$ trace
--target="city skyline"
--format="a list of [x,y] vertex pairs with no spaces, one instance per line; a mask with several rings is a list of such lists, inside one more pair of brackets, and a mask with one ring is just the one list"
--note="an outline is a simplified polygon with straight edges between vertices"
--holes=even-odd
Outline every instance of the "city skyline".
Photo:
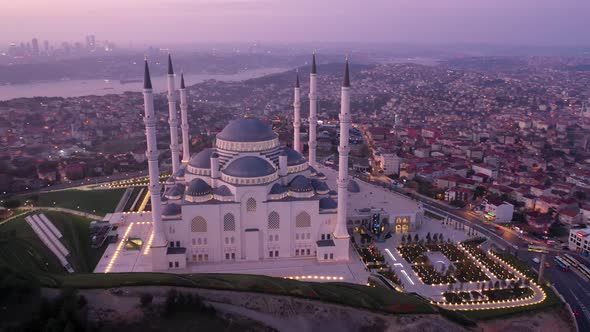
[[[121,43],[168,43],[251,42],[255,41],[288,43],[341,42],[438,44],[483,44],[557,46],[576,45],[582,46],[590,44],[590,37],[582,35],[590,26],[584,14],[590,11],[590,3],[582,0],[569,0],[557,2],[548,0],[498,1],[478,1],[454,0],[445,2],[421,0],[374,1],[370,7],[360,2],[330,0],[315,4],[312,0],[296,1],[243,0],[211,1],[168,1],[157,0],[117,2],[110,0],[90,4],[69,0],[59,0],[48,3],[38,3],[32,0],[5,4],[0,19],[0,30],[9,31],[0,41],[6,43],[37,37],[41,40],[78,40],[91,33],[105,39]],[[23,24],[21,17],[28,17],[34,24]],[[67,24],[55,24],[57,20]]]

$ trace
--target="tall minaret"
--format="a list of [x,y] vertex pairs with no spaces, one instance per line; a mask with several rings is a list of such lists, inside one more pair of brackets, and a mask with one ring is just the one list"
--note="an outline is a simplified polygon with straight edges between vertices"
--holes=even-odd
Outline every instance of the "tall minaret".
[[146,129],[146,137],[147,145],[146,156],[148,160],[149,182],[149,187],[152,210],[153,231],[154,235],[151,245],[153,270],[163,270],[167,268],[166,258],[167,242],[162,223],[161,214],[162,210],[161,203],[159,176],[158,156],[159,154],[157,147],[156,136],[156,120],[155,115],[151,80],[148,65],[146,58],[145,62],[144,83],[143,93],[145,114],[144,121]]
[[178,137],[178,125],[175,94],[174,73],[170,54],[168,54],[168,69],[167,82],[168,92],[167,96],[169,108],[169,116],[170,138],[170,144],[172,163],[172,170],[173,174],[176,174],[180,168],[179,154]]
[[316,167],[316,150],[317,142],[316,138],[317,132],[317,77],[316,60],[315,51],[313,54],[311,71],[310,74],[310,88],[309,97],[310,103],[309,126],[309,139],[308,143],[309,149],[309,153],[308,162],[311,167]]
[[190,158],[189,143],[189,134],[188,115],[187,92],[185,87],[185,83],[183,73],[181,73],[180,92],[180,98],[181,120],[182,140],[183,154],[182,163],[188,163]]
[[349,129],[351,124],[350,115],[350,85],[348,57],[345,64],[345,70],[343,82],[341,90],[341,111],[339,116],[340,124],[340,143],[338,148],[339,156],[339,168],[337,184],[338,190],[337,223],[333,234],[336,243],[337,259],[344,260],[348,260],[349,254],[348,248],[349,244],[349,237],[346,224],[347,219],[348,185],[348,168],[349,140]]
[[298,152],[301,152],[300,131],[300,110],[301,106],[300,99],[300,86],[298,70],[296,72],[296,81],[294,91],[294,101],[293,105],[294,109],[294,124],[293,122],[294,130],[294,138],[293,149]]

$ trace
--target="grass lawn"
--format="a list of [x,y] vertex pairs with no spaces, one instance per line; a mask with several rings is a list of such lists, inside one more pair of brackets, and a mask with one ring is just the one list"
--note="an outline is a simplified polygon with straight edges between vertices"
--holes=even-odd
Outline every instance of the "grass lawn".
[[36,206],[59,207],[100,215],[105,215],[114,211],[126,188],[119,188],[117,189],[93,190],[86,191],[78,190],[67,190],[43,193],[39,194],[39,201]]
[[24,215],[8,222],[0,226],[0,234],[3,234],[0,238],[0,264],[9,266],[24,272],[62,273],[66,272],[57,259],[46,247],[39,239],[24,219],[26,215]]
[[[0,226],[0,231],[3,235],[0,241],[0,264],[7,265],[21,271],[57,274],[65,273],[65,269],[61,265],[57,259],[47,248],[36,235],[24,219],[24,215]],[[91,219],[65,213],[53,211],[44,211],[45,214],[63,234],[62,242],[71,253],[68,260],[76,272],[87,273],[92,272],[107,245],[97,249],[90,248],[89,227]]]

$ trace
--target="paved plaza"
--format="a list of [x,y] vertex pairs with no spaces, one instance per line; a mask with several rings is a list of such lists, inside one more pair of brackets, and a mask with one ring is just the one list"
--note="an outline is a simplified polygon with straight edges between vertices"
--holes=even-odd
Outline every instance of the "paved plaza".
[[[350,247],[350,259],[349,263],[331,262],[319,262],[314,258],[298,258],[275,260],[270,259],[258,261],[239,261],[228,263],[211,263],[189,264],[186,269],[175,269],[173,273],[231,273],[264,275],[276,277],[289,277],[300,280],[319,281],[340,281],[361,284],[367,284],[369,274],[357,253]],[[151,213],[133,213],[129,214],[115,213],[110,216],[110,222],[119,226],[117,231],[119,235],[118,242],[109,244],[95,269],[94,273],[139,272],[152,272],[151,258],[148,244],[152,232]],[[141,250],[131,250],[125,249],[125,242],[126,238],[141,238],[144,242]]]

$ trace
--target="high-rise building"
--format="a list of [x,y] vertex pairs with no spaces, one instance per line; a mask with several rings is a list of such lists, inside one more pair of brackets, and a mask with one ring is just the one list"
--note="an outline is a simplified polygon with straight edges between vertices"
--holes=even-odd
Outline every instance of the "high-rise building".
[[32,53],[34,56],[38,56],[39,54],[39,44],[37,38],[33,38],[32,41]]

